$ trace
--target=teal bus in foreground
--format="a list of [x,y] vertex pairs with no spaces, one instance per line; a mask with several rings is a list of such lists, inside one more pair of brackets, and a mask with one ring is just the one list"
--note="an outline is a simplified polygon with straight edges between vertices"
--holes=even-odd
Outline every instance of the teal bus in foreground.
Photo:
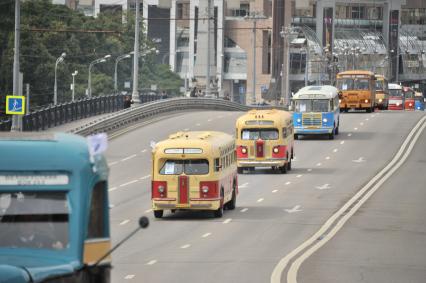
[[110,249],[109,209],[108,204],[108,167],[102,154],[91,154],[85,138],[70,134],[54,133],[49,134],[29,133],[10,134],[0,134],[0,282],[16,283],[35,282],[110,282],[110,256],[98,262]]
[[307,86],[302,88],[293,96],[292,100],[294,131],[294,135],[295,139],[298,139],[300,135],[326,135],[332,140],[339,132],[340,118],[339,93],[338,89],[332,86],[324,85],[322,86]]

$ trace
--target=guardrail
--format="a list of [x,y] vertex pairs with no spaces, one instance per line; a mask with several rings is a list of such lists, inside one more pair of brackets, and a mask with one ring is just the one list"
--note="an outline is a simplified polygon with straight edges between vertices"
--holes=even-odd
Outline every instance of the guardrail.
[[[114,112],[124,109],[124,95],[108,95],[106,96],[99,96],[88,99],[83,99],[78,101],[66,103],[55,106],[50,106],[30,113],[23,116],[23,131],[34,131],[45,130],[51,127],[57,126],[81,119],[97,115]],[[157,95],[141,95],[140,98],[142,103],[144,103],[161,99],[161,96]],[[10,131],[11,125],[11,120],[0,122],[0,131]]]
[[269,106],[248,106],[220,99],[196,98],[180,98],[178,99],[169,99],[153,102],[123,110],[73,130],[71,132],[85,136],[103,132],[111,134],[116,131],[134,124],[155,118],[162,115],[185,111],[198,110],[240,111],[247,111],[254,108],[268,109],[273,107]]

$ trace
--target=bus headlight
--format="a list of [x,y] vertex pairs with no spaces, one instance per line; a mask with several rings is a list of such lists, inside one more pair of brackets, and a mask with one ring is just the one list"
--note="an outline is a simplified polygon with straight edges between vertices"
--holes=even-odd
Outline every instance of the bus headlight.
[[273,151],[275,154],[279,153],[279,147],[275,147],[274,146]]
[[409,103],[409,106],[412,107],[413,106],[412,103]]
[[401,104],[398,102],[397,101],[396,106],[399,106]]
[[379,99],[380,104],[383,100],[381,99]]
[[341,101],[343,100],[339,99],[339,103],[343,102]]
[[207,194],[209,190],[209,187],[207,186],[203,186],[202,189],[201,189],[204,194]]
[[241,152],[244,154],[248,153],[247,152],[247,148],[246,147],[242,147]]
[[370,101],[366,99],[365,102],[366,103],[368,103]]
[[323,121],[325,123],[329,122],[328,121],[327,118],[324,118]]
[[159,186],[158,187],[158,192],[160,193],[164,193],[165,189],[165,187],[161,185]]
[[302,121],[300,120],[302,119],[298,118],[297,121],[299,123]]

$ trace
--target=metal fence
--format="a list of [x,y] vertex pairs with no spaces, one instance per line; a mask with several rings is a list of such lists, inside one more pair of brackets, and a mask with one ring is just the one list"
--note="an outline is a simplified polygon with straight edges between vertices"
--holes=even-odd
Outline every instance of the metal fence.
[[[89,117],[107,113],[115,112],[124,109],[124,95],[108,95],[106,96],[100,96],[62,104],[55,106],[50,106],[30,113],[23,116],[23,131],[37,131],[46,129]],[[145,103],[161,99],[161,95],[140,95],[141,103]],[[0,122],[0,131],[10,131],[11,125],[11,120]]]

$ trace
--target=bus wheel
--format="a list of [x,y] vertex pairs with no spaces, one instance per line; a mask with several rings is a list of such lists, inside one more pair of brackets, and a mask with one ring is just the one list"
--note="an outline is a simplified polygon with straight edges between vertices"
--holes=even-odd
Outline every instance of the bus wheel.
[[294,139],[297,140],[298,140],[299,137],[298,134],[294,134]]
[[291,160],[290,158],[289,161],[287,163],[287,171],[290,171],[292,169],[292,165]]
[[[222,201],[219,208],[218,209],[214,211],[214,216],[217,218],[221,218],[223,216],[224,210],[224,205]],[[221,197],[223,201],[224,195],[224,192],[222,187],[221,192]]]
[[227,209],[232,210],[234,210],[236,207],[236,198],[235,183],[234,183],[233,187],[232,198],[227,204]]
[[339,126],[337,126],[335,130],[335,135],[338,135],[339,133]]
[[244,170],[244,168],[242,167],[237,167],[237,173],[239,174],[243,174]]
[[367,108],[366,111],[367,113],[371,113],[372,112],[372,108]]
[[155,218],[162,218],[163,216],[163,210],[154,210],[154,214]]
[[287,172],[287,164],[285,164],[281,167],[279,167],[280,171],[282,174],[286,174]]
[[333,132],[329,134],[329,139],[332,140],[334,139],[334,130]]

